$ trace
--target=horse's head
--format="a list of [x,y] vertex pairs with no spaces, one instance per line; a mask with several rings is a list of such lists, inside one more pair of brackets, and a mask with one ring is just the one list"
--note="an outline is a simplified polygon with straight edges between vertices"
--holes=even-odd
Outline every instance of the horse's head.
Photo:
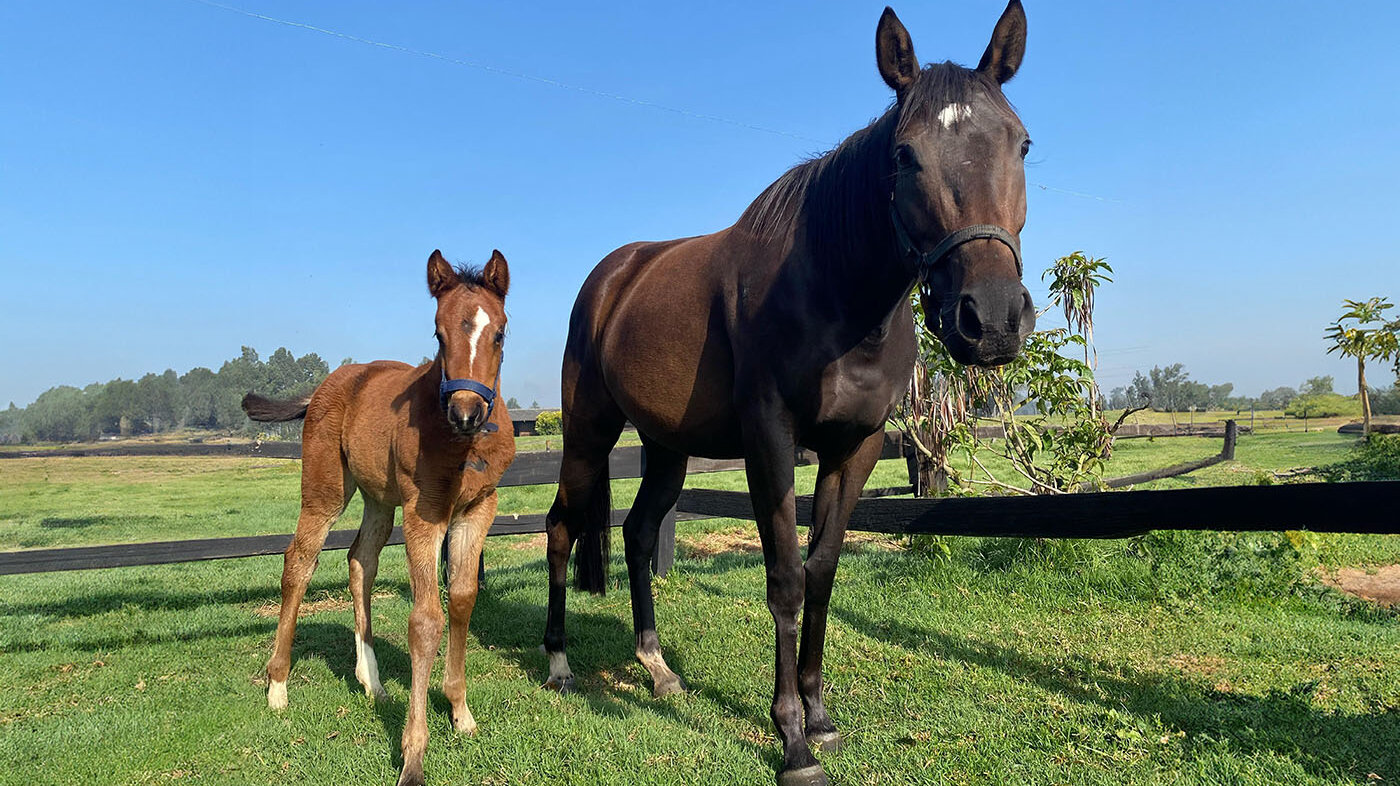
[[498,250],[481,270],[453,268],[436,249],[427,262],[428,289],[437,302],[435,326],[440,374],[439,401],[452,427],[461,435],[469,436],[488,428],[498,391],[506,325],[504,301],[509,285],[509,265]]
[[1027,132],[1000,89],[1019,67],[1025,48],[1026,21],[1020,0],[1010,0],[975,71],[949,63],[920,68],[908,32],[891,9],[886,8],[877,28],[877,58],[880,74],[897,95],[897,121],[892,148],[894,179],[890,212],[901,254],[916,262],[927,327],[939,336],[959,363],[998,366],[1015,358],[1036,320],[1030,295],[1022,284],[1019,234],[1026,220],[1026,196],[1023,160],[1031,144]]

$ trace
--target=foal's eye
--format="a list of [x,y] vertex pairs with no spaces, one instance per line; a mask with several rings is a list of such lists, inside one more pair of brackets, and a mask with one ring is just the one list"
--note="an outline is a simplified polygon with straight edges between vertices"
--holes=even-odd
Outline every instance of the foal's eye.
[[495,336],[494,340],[497,345],[503,344],[505,337],[505,331],[498,331]]
[[1025,139],[1022,143],[1020,151],[1020,155],[1022,159],[1026,158],[1032,146],[1032,141],[1029,139]]

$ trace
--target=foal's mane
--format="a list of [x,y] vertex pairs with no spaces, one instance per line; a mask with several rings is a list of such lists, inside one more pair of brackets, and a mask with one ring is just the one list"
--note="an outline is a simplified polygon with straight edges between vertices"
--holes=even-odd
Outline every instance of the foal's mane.
[[795,165],[770,185],[747,208],[735,225],[768,242],[796,232],[805,217],[806,244],[817,254],[833,254],[846,259],[868,259],[874,243],[890,243],[888,208],[893,186],[893,141],[895,133],[952,103],[965,103],[975,91],[985,92],[997,102],[1011,108],[994,81],[980,72],[949,62],[925,66],[903,101],[891,106],[884,114],[854,133],[829,152]]
[[454,269],[461,283],[473,288],[483,288],[487,287],[487,283],[484,273],[484,267],[464,264],[458,264]]

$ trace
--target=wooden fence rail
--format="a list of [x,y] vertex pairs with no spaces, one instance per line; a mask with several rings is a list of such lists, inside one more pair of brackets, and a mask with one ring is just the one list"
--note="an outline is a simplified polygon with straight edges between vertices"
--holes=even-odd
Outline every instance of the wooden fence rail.
[[[886,494],[910,492],[910,487],[866,491],[850,521],[850,530],[896,534],[930,534],[1056,538],[1112,538],[1136,536],[1155,529],[1256,531],[1299,530],[1385,534],[1400,534],[1400,481],[1087,493],[1046,496],[915,499],[888,499]],[[291,534],[20,551],[0,553],[0,575],[159,564],[279,554],[286,548]],[[674,521],[712,517],[753,518],[753,511],[747,493],[687,488],[681,496],[652,562],[659,575],[669,568],[674,552]],[[502,479],[502,487],[556,482],[561,458],[559,453],[522,454]],[[498,515],[490,535],[511,535],[544,532],[544,514]],[[640,478],[644,451],[640,446],[616,449],[609,458],[613,478]],[[691,459],[689,474],[743,469],[743,461]],[[348,549],[357,532],[349,528],[330,533],[325,549]],[[897,434],[887,435],[883,458],[901,458],[903,450]],[[811,497],[798,497],[798,520],[810,521]],[[805,451],[796,456],[799,465],[814,463],[816,457]],[[620,525],[626,511],[613,511],[613,526]],[[389,543],[403,542],[398,528]]]
[[[290,542],[291,532],[285,534],[0,552],[0,575],[135,566],[260,556],[282,553]],[[233,445],[174,444],[141,446],[139,453],[116,453],[116,446],[81,450],[81,455],[265,456],[271,458],[300,458],[300,443],[265,443],[260,447],[251,444]],[[562,457],[561,452],[521,453],[503,476],[498,486],[507,487],[557,483]],[[498,514],[488,535],[512,535],[544,532],[545,514]],[[665,575],[674,560],[675,521],[704,517],[672,511],[665,522],[652,563],[657,575]],[[617,448],[608,457],[612,479],[641,478],[645,450],[639,446]],[[688,465],[688,474],[701,474],[744,469],[744,461],[691,458]],[[330,532],[323,550],[348,550],[358,530],[348,528]],[[882,458],[899,458],[904,455],[899,433],[888,432]],[[795,458],[799,466],[816,463],[816,454],[803,450]],[[615,510],[612,517],[613,526],[621,526],[627,510]],[[389,544],[403,543],[401,530],[396,527]],[[37,452],[32,456],[49,456],[53,453]]]

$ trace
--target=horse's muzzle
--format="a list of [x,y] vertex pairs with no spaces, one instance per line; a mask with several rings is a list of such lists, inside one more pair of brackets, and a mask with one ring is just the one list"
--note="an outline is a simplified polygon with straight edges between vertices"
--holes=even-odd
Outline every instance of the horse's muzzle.
[[989,367],[1002,365],[1018,357],[1027,336],[1034,330],[1036,318],[1031,298],[1025,287],[1016,278],[984,282],[947,297],[937,297],[927,288],[921,290],[927,327],[942,340],[954,359],[961,364]]

